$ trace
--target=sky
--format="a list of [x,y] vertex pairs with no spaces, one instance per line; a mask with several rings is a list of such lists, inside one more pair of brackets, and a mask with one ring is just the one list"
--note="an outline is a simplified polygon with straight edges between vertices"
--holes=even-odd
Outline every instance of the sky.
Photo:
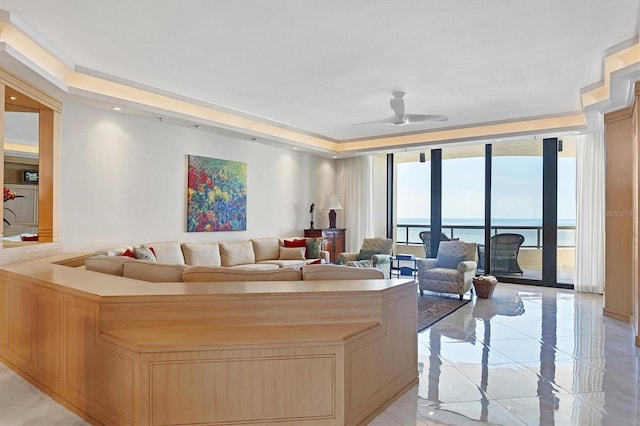
[[[541,222],[542,214],[542,157],[512,156],[514,157],[499,156],[492,159],[492,217],[496,219],[526,219]],[[484,157],[444,159],[442,177],[443,219],[458,218],[484,218]],[[430,206],[430,162],[398,163],[398,183],[397,194],[398,218],[428,218]],[[575,220],[575,158],[558,157],[558,220]]]

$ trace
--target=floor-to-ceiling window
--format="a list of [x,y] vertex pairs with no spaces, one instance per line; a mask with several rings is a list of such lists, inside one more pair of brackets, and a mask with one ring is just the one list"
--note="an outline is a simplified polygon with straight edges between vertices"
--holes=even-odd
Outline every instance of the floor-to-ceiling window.
[[480,244],[484,244],[484,205],[485,201],[484,182],[485,159],[484,154],[484,145],[476,145],[446,148],[442,148],[442,232],[450,239],[458,239],[469,242],[474,242]]
[[[395,154],[394,161],[396,172],[397,191],[396,204],[397,231],[396,236],[398,244],[414,248],[413,253],[420,256],[424,256],[421,239],[419,237],[420,232],[429,230],[431,222],[430,212],[431,204],[431,163],[430,150],[423,152],[415,152]],[[412,250],[403,250],[407,252],[412,252]]]
[[557,279],[558,283],[567,284],[574,284],[575,272],[575,239],[576,217],[576,149],[574,137],[568,137],[559,142],[558,157],[558,202],[557,261]]
[[[464,145],[435,149],[422,155],[417,152],[407,152],[395,155],[396,224],[398,252],[412,252],[411,247],[419,245],[418,232],[424,230],[442,232],[444,237],[479,243],[479,271],[498,276],[501,281],[540,283],[547,285],[573,285],[573,260],[575,233],[575,152],[572,142],[562,143],[555,138],[541,140],[511,141]],[[486,263],[484,257],[490,255]]]
[[492,144],[491,208],[491,233],[492,237],[491,274],[500,277],[521,277],[537,280],[542,280],[542,263],[543,163],[543,150],[542,141],[532,140],[533,141],[499,142]]

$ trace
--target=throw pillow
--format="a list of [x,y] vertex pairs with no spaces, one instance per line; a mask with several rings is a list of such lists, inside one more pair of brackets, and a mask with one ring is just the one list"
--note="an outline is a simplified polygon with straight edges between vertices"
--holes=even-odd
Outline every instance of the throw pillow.
[[371,258],[375,255],[379,254],[382,252],[375,250],[363,250],[361,249],[358,255],[357,260],[371,260]]
[[279,260],[305,260],[305,255],[306,247],[280,247],[280,253]]
[[436,266],[442,268],[457,269],[459,263],[465,260],[466,256],[464,255],[451,255],[442,253],[438,253],[437,258],[437,262]]
[[135,256],[133,252],[129,249],[127,249],[120,255],[123,256],[133,258],[135,258]]
[[136,259],[138,259],[150,261],[154,262],[157,261],[156,257],[151,249],[147,247],[142,246],[140,247],[134,247],[133,249],[133,253]]
[[306,238],[306,259],[315,259],[319,258],[319,254],[321,249],[322,238]]
[[316,259],[316,260],[307,264],[311,265],[320,264],[322,263],[322,260],[320,259]]
[[307,243],[306,239],[302,239],[288,240],[284,240],[284,247],[290,248],[299,247],[307,247]]

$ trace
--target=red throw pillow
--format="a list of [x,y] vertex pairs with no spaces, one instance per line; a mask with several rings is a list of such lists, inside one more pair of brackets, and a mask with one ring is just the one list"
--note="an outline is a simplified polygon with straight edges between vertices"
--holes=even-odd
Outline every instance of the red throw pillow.
[[297,248],[302,247],[306,248],[306,239],[298,239],[294,240],[284,240],[284,247],[292,248]]
[[322,262],[322,260],[320,259],[318,259],[313,262],[309,263],[310,265],[321,264]]
[[38,235],[28,236],[22,235],[21,237],[21,241],[38,241]]
[[135,258],[134,254],[133,253],[130,249],[126,249],[121,255],[121,256],[132,257],[130,258]]
[[155,257],[157,257],[156,253],[153,247],[148,247],[151,252],[152,252]]

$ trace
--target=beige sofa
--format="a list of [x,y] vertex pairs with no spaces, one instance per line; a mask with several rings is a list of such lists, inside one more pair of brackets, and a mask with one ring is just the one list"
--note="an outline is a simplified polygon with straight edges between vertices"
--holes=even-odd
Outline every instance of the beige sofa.
[[[143,260],[122,255],[128,250],[133,250],[133,246],[122,246],[98,251],[85,260],[85,269],[93,271],[153,282],[198,281],[202,282],[221,281],[255,281],[317,279],[355,279],[384,278],[384,275],[375,274],[365,269],[360,273],[357,268],[341,267],[337,265],[312,265],[319,262],[328,263],[328,252],[318,251],[318,258],[305,259],[301,248],[284,247],[284,238],[261,238],[244,241],[209,243],[182,243],[175,241],[150,243],[142,245],[155,251],[156,262]],[[309,271],[308,276],[303,276],[303,271]],[[325,278],[313,278],[320,276]]]

